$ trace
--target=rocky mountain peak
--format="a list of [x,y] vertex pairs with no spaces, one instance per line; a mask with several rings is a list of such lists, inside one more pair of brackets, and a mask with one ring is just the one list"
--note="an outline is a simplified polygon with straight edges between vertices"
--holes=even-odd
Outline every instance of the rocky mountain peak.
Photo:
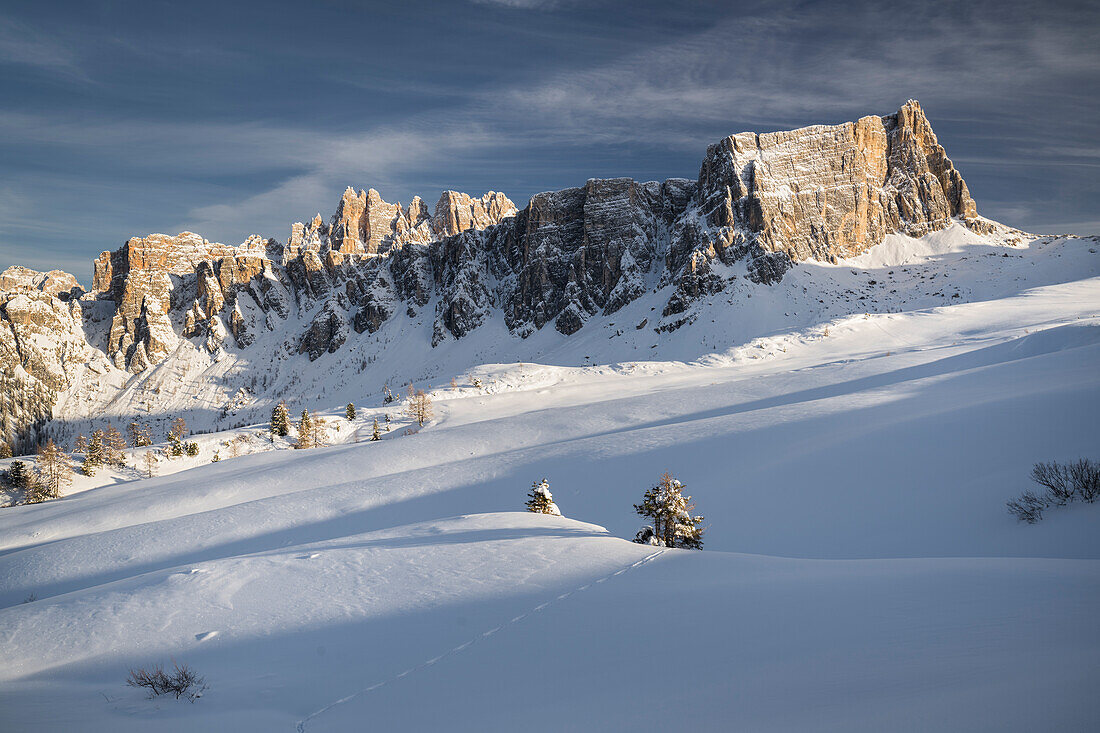
[[[996,225],[979,217],[965,183],[938,141],[920,105],[911,100],[893,114],[787,131],[733,134],[708,147],[697,178],[642,183],[628,178],[590,179],[582,186],[534,195],[521,211],[502,193],[491,191],[479,197],[444,190],[431,213],[419,196],[407,205],[387,203],[376,189],[345,189],[331,218],[293,223],[286,245],[255,234],[236,247],[210,242],[191,232],[136,237],[95,259],[92,292],[84,294],[70,274],[14,267],[0,275],[0,362],[0,367],[36,374],[34,407],[22,406],[18,423],[42,419],[43,409],[68,387],[76,364],[100,364],[99,369],[137,375],[183,351],[199,349],[214,358],[226,350],[254,350],[261,333],[290,331],[267,346],[320,360],[360,334],[377,332],[398,314],[431,325],[431,346],[466,337],[497,313],[512,334],[523,339],[550,324],[565,336],[579,331],[592,316],[613,314],[649,291],[659,295],[651,327],[667,332],[691,322],[697,301],[722,291],[741,275],[761,284],[777,284],[791,267],[805,260],[834,261],[864,252],[895,231],[918,237],[957,222],[983,232]],[[21,333],[43,328],[69,335],[65,354],[35,350]]]

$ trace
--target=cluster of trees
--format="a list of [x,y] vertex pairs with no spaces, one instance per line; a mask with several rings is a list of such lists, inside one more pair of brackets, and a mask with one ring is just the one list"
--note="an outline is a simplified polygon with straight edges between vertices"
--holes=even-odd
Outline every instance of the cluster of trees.
[[73,465],[69,455],[50,438],[45,445],[39,447],[34,466],[30,467],[22,461],[12,461],[7,472],[7,480],[15,488],[23,491],[23,503],[28,504],[38,503],[59,497],[63,488],[72,482]]
[[125,466],[125,455],[123,451],[128,447],[127,441],[113,425],[109,424],[106,429],[94,429],[88,439],[82,434],[78,435],[75,442],[74,453],[82,454],[84,458],[80,470],[85,476],[94,476],[97,468],[104,466]]
[[1093,504],[1100,496],[1100,463],[1095,463],[1086,458],[1063,465],[1056,462],[1034,464],[1030,478],[1041,488],[1041,492],[1025,491],[1016,499],[1007,502],[1008,511],[1020,521],[1033,524],[1042,520],[1044,511],[1053,506],[1062,506],[1078,500]]
[[[701,549],[703,544],[702,538],[705,528],[701,526],[705,517],[692,514],[696,508],[690,496],[683,495],[684,485],[667,472],[660,477],[657,484],[648,489],[643,496],[641,503],[634,505],[635,511],[652,522],[639,531],[633,541],[640,543],[673,548]],[[527,495],[526,509],[531,512],[562,516],[554,501],[548,480],[544,479],[533,483]]]
[[[71,483],[74,466],[73,458],[51,438],[39,448],[33,465],[17,460],[10,464],[6,478],[12,487],[23,491],[23,503],[37,503],[59,497],[63,489]],[[129,442],[112,423],[104,429],[96,428],[87,436],[80,434],[76,438],[73,453],[82,456],[80,471],[87,476],[94,476],[98,468],[105,466],[126,466],[124,451],[132,445],[139,447],[152,445],[152,430],[147,424],[132,422],[128,426]],[[183,418],[175,418],[168,433],[169,456],[197,455],[199,451],[198,443],[182,441],[188,432]],[[153,451],[147,451],[143,457],[142,467],[147,476],[153,477],[158,459]]]
[[173,422],[167,434],[168,445],[168,455],[171,457],[179,457],[185,454],[189,456],[196,456],[199,452],[199,447],[197,443],[193,442],[184,443],[182,439],[188,435],[186,423],[182,417],[177,417]]
[[327,440],[327,422],[319,415],[311,415],[307,409],[303,409],[302,414],[297,426],[297,439],[296,448],[308,448],[325,446]]
[[[271,432],[274,436],[287,437],[293,429],[296,433],[297,440],[294,447],[301,449],[324,446],[328,440],[327,423],[322,416],[311,414],[308,409],[304,409],[296,426],[292,424],[286,402],[280,401],[273,409],[271,419]],[[346,414],[350,415],[349,420],[354,419],[355,410],[354,405],[348,403],[346,410]]]

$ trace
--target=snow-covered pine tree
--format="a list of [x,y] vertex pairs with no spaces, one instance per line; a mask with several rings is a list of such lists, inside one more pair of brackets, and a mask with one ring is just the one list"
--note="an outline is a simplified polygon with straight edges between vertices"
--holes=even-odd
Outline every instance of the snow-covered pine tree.
[[346,406],[345,412],[346,418],[349,421],[355,420],[356,416],[356,410],[354,404],[349,402]]
[[273,435],[283,437],[288,435],[291,427],[289,413],[285,402],[281,401],[272,409],[271,424],[271,431]]
[[641,503],[634,505],[636,513],[652,520],[652,526],[643,528],[635,537],[636,542],[672,547],[695,549],[701,549],[704,528],[700,526],[705,517],[692,515],[694,507],[690,497],[683,494],[684,485],[666,472],[661,477],[658,484],[647,490]]
[[303,409],[303,411],[297,427],[297,431],[298,435],[297,439],[296,448],[304,449],[311,447],[312,430],[311,417],[307,409]]
[[13,454],[11,446],[6,442],[0,441],[0,459],[11,458]]
[[528,494],[528,500],[525,504],[529,512],[549,514],[561,517],[561,513],[554,502],[552,494],[550,490],[548,481],[545,478],[540,481],[533,482],[531,489]]
[[73,453],[85,454],[87,450],[87,441],[84,435],[81,433],[76,437]]
[[379,423],[376,417],[373,422],[372,434],[371,441],[377,441],[381,439],[380,432]]

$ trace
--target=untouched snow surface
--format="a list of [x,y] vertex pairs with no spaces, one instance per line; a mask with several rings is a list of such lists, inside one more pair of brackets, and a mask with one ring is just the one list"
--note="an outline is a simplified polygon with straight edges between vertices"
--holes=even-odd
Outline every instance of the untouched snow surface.
[[[947,274],[986,299],[921,303],[897,312],[848,315],[771,334],[691,361],[614,361],[592,346],[593,365],[494,363],[472,370],[487,386],[434,389],[436,418],[414,435],[395,406],[364,405],[352,425],[330,404],[333,446],[297,452],[258,437],[261,427],[199,437],[201,456],[161,465],[162,477],[140,480],[131,472],[104,473],[61,501],[0,511],[0,729],[53,731],[294,731],[407,730],[1092,731],[1100,727],[1096,674],[1100,664],[1100,504],[1055,508],[1036,526],[1017,524],[1003,504],[1026,488],[1032,463],[1097,455],[1100,402],[1100,279],[1087,269],[1009,286],[984,281],[959,261]],[[708,527],[704,552],[663,550],[626,541],[642,523],[630,506],[667,469],[685,483]],[[173,660],[193,666],[210,686],[199,701],[151,700],[123,684],[129,667]],[[546,476],[564,518],[520,512],[531,482]],[[984,257],[963,243],[936,240],[918,257]],[[889,268],[914,254],[889,242],[859,266]],[[389,412],[395,420],[381,442],[365,442],[372,420]],[[242,433],[254,435],[233,459],[225,446]]]

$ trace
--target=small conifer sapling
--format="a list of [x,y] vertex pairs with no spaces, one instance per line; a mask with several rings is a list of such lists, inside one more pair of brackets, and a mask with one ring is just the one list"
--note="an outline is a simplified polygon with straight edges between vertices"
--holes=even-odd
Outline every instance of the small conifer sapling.
[[548,514],[557,516],[561,516],[561,512],[553,501],[553,497],[548,482],[545,478],[540,481],[534,481],[528,495],[528,500],[526,506],[529,512]]

